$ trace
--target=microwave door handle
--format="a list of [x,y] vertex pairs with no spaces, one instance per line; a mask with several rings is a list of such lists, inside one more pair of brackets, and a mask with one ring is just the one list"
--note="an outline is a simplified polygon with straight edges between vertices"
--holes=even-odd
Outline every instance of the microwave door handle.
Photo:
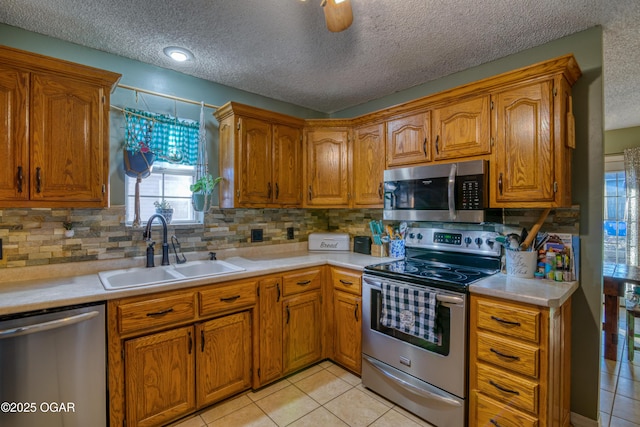
[[450,220],[455,220],[457,216],[456,208],[455,203],[455,183],[457,172],[457,164],[452,162],[450,170],[448,185],[448,200],[449,216]]

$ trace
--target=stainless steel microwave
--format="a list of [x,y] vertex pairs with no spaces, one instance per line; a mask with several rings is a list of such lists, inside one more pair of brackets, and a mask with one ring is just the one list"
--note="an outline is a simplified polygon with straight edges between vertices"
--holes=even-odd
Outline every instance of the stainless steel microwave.
[[439,164],[384,170],[384,207],[383,218],[388,220],[421,221],[462,222],[479,223],[488,221],[500,223],[500,214],[494,210],[489,210],[488,183],[488,160],[476,160],[463,162]]

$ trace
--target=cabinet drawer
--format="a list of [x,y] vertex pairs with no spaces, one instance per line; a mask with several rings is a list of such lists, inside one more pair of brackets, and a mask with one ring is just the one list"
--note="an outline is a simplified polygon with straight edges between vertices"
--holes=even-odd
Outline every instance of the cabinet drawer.
[[182,321],[187,321],[195,318],[194,292],[189,292],[176,295],[162,297],[124,304],[118,306],[119,329],[122,334],[138,330],[149,329]]
[[283,292],[285,296],[287,296],[304,292],[311,290],[319,289],[321,285],[321,269],[313,269],[311,270],[304,270],[287,274],[283,276]]
[[[539,424],[538,419],[530,416],[517,410],[495,401],[479,393],[474,392],[475,398],[470,410],[471,425],[480,426],[520,427],[537,427]],[[475,423],[472,422],[475,418]]]
[[491,332],[515,337],[537,343],[539,342],[540,320],[541,314],[539,310],[520,305],[505,303],[501,303],[485,300],[476,300],[478,317],[477,327],[492,331]]
[[332,268],[332,280],[334,289],[352,293],[357,295],[361,295],[361,273],[359,272],[338,269]]
[[257,300],[256,293],[256,289],[257,283],[253,281],[217,287],[205,290],[199,292],[199,300],[200,304],[199,309],[201,315],[207,315],[230,310],[240,307],[255,305]]
[[539,401],[539,384],[534,381],[530,381],[480,363],[477,363],[477,377],[475,381],[476,388],[485,394],[503,401],[506,401],[519,408],[537,414]]
[[477,358],[505,368],[521,374],[537,378],[539,373],[538,371],[540,352],[538,347],[528,345],[490,334],[477,332]]

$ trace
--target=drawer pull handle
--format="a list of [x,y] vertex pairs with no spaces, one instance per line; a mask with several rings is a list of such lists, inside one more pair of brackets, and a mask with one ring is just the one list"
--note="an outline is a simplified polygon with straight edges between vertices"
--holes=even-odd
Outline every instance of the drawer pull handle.
[[360,304],[356,303],[354,313],[355,318],[356,322],[359,322],[358,311],[359,313],[359,305]]
[[493,386],[499,390],[503,392],[512,394],[516,395],[520,395],[520,393],[518,391],[505,388],[496,383],[492,380],[489,380],[489,383]]
[[169,308],[167,309],[155,312],[151,312],[146,314],[147,317],[160,317],[165,315],[171,312],[173,312],[173,308]]
[[520,357],[512,355],[507,355],[500,352],[492,348],[490,348],[490,351],[501,357],[519,361],[520,359]]
[[276,283],[277,293],[277,298],[276,302],[279,302],[280,301],[281,293],[279,283]]
[[303,281],[297,282],[297,285],[301,286],[305,286],[310,284],[311,282],[311,280],[305,280],[307,281]]
[[517,326],[521,326],[521,323],[519,322],[509,321],[495,316],[491,316],[491,319],[504,324],[508,325]]
[[353,285],[353,282],[344,280],[345,279],[340,279],[340,283],[341,283],[348,286]]
[[500,427],[500,425],[496,420],[492,419],[489,420],[491,424],[497,427]]
[[239,296],[241,295],[235,295],[235,296],[220,298],[220,301],[227,302],[232,302],[241,297]]

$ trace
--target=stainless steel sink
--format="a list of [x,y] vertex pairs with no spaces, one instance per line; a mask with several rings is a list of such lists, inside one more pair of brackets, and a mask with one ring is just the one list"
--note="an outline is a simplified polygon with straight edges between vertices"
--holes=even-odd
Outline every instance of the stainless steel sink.
[[189,278],[222,274],[242,271],[245,269],[223,261],[216,260],[214,261],[194,261],[183,264],[175,265],[174,268],[181,274]]
[[133,268],[99,272],[98,275],[103,286],[107,290],[146,286],[188,279],[198,277],[214,276],[242,271],[245,269],[220,260],[212,261],[193,261],[178,265],[162,266],[150,268]]

